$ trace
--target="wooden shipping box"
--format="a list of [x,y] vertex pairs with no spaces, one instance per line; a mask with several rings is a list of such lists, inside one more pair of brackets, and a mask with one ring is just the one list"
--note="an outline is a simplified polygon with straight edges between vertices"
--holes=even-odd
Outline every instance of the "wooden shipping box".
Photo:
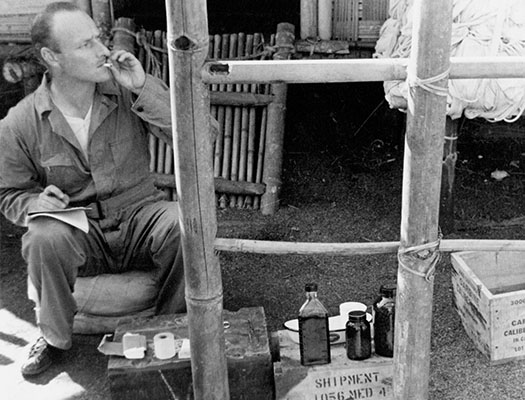
[[452,253],[451,258],[453,268],[452,273],[452,279],[454,295],[454,303],[466,332],[480,351],[487,356],[492,363],[498,363],[525,358],[525,253],[519,252],[468,252]]
[[[193,398],[191,363],[189,359],[180,359],[176,356],[167,360],[159,360],[153,356],[153,337],[159,332],[172,332],[176,339],[188,338],[187,315],[164,315],[135,320],[118,326],[115,332],[114,341],[120,342],[124,333],[139,333],[146,336],[148,346],[145,358],[133,360],[111,355],[108,362],[108,375],[112,400],[139,400],[188,399]],[[262,307],[242,308],[236,312],[224,311],[225,331],[226,352],[230,393],[230,399],[249,400],[272,400],[274,396],[274,385],[272,361],[264,311]]]
[[393,359],[378,356],[373,354],[371,358],[361,361],[355,361],[347,358],[346,351],[344,344],[331,345],[331,363],[323,365],[305,367],[300,364],[300,352],[299,345],[291,339],[287,331],[279,331],[280,361],[274,363],[274,370],[276,394],[276,400],[351,400],[356,399],[379,400],[389,400],[393,398],[392,388],[393,366]]

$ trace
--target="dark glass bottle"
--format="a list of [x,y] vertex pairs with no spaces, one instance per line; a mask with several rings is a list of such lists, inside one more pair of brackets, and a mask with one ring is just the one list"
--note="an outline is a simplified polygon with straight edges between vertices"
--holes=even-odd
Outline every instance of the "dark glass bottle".
[[385,357],[393,357],[394,345],[395,312],[396,290],[396,284],[389,284],[380,286],[380,297],[373,303],[374,321],[374,335],[375,353]]
[[331,359],[329,334],[328,313],[326,309],[317,296],[317,283],[305,284],[306,300],[300,309],[298,317],[299,327],[299,333],[300,355],[302,365],[317,365],[330,363]]
[[369,358],[371,355],[371,330],[370,323],[366,320],[366,311],[351,311],[348,315],[348,320],[346,324],[346,350],[348,358],[354,360],[363,360]]

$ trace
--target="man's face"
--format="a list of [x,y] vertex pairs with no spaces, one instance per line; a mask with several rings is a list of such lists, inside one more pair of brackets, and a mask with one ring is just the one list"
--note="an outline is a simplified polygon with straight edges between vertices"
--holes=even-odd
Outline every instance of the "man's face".
[[103,82],[113,78],[108,68],[103,65],[110,53],[100,40],[100,33],[93,20],[86,14],[82,12],[63,12],[56,15],[53,22],[53,34],[58,46],[58,52],[54,52],[62,75],[80,81],[95,82]]

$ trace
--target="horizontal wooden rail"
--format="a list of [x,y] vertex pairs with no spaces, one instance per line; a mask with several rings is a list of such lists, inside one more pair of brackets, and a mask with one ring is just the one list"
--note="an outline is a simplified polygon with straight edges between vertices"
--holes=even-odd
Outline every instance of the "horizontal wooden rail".
[[[370,59],[274,60],[261,60],[208,62],[204,65],[202,73],[204,82],[212,84],[252,83],[322,83],[345,82],[402,80],[407,79],[407,71],[408,59]],[[452,57],[449,79],[511,78],[525,78],[525,57]]]
[[210,101],[211,105],[241,106],[265,106],[271,103],[274,99],[274,95],[264,94],[259,94],[244,92],[226,92],[210,91]]
[[[244,195],[261,195],[265,193],[266,185],[262,183],[255,183],[243,181],[232,181],[227,179],[215,177],[214,179],[215,191],[221,193]],[[155,185],[159,187],[176,189],[175,176],[172,174],[152,173]]]
[[[215,250],[220,251],[282,255],[290,254],[301,255],[318,255],[341,256],[367,255],[380,254],[397,253],[400,243],[396,242],[342,243],[287,242],[279,241],[268,241],[239,239],[217,238],[215,241]],[[489,251],[493,252],[506,251],[525,251],[525,240],[473,240],[469,239],[463,240],[445,240],[441,240],[439,250],[446,253],[462,251]]]

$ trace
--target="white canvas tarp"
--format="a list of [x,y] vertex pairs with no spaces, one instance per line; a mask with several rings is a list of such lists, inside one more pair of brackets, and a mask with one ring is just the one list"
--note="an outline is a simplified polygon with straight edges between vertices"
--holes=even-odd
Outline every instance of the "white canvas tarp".
[[[525,0],[454,0],[453,7],[451,57],[492,57],[525,56]],[[459,118],[463,113],[467,118],[484,118],[490,121],[503,121],[512,122],[521,116],[525,108],[525,79],[463,79],[449,81],[447,114],[453,119]],[[405,58],[410,57],[412,28],[412,0],[391,0],[390,17],[382,27],[380,37],[376,45],[375,58]],[[406,81],[389,81],[384,84],[386,98],[392,108],[406,109],[407,85]]]

